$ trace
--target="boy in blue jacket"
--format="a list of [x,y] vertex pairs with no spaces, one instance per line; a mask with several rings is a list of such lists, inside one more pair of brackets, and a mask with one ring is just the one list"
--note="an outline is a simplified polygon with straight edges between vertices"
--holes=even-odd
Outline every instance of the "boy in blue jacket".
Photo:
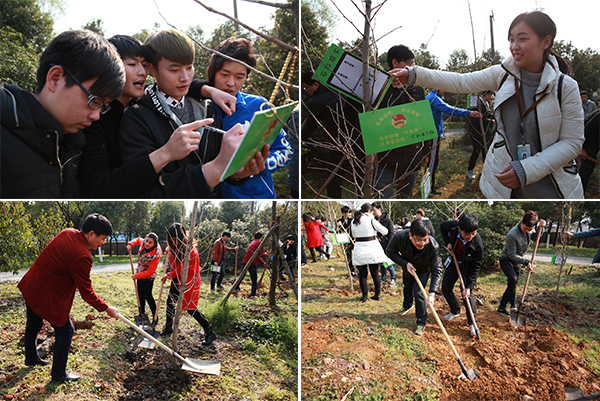
[[[240,92],[241,88],[245,83],[250,70],[241,64],[228,60],[218,54],[213,54],[209,62],[207,73],[208,82],[216,88],[237,98],[235,112],[230,115],[225,114],[219,107],[215,105],[216,117],[222,123],[223,129],[227,130],[239,123],[243,125],[250,122],[255,112],[260,111],[262,105],[268,101],[261,97]],[[287,165],[292,158],[294,151],[288,141],[285,131],[281,130],[275,141],[271,144],[269,157],[267,159],[265,170],[253,176],[244,184],[236,186],[225,183],[221,184],[223,197],[230,199],[236,198],[275,199],[276,195],[271,173]],[[254,50],[250,42],[244,38],[230,38],[220,43],[216,50],[221,53],[243,62],[252,67],[256,65]]]
[[442,100],[442,98],[445,92],[440,90],[432,90],[426,97],[430,104],[434,120],[438,134],[438,138],[433,139],[431,156],[429,166],[431,177],[431,195],[441,195],[441,192],[435,186],[435,175],[439,159],[439,151],[438,147],[439,141],[443,136],[444,129],[443,124],[443,114],[454,115],[454,116],[465,117],[480,118],[483,116],[477,111],[471,111],[451,106]]

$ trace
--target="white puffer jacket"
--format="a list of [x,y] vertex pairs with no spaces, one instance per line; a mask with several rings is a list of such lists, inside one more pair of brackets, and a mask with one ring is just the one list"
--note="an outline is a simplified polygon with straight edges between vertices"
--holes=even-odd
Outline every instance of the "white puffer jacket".
[[[388,234],[388,229],[377,221],[372,214],[363,214],[358,225],[354,225],[354,221],[350,224],[352,235],[356,238],[352,258],[353,265],[357,266],[382,263],[386,261],[387,257],[379,241],[376,237],[378,232],[384,235]],[[366,241],[360,241],[359,238],[369,238],[370,236],[373,239]]]
[[[542,151],[526,159],[521,161],[527,177],[527,185],[536,182],[550,174],[557,190],[566,199],[580,199],[584,197],[583,189],[580,177],[569,164],[580,153],[584,140],[584,125],[579,88],[577,82],[565,74],[561,87],[561,105],[558,99],[558,83],[561,73],[556,58],[550,56],[544,68],[536,96],[536,100],[544,94],[549,93],[535,108]],[[497,112],[500,105],[515,94],[515,79],[520,79],[520,70],[510,55],[501,65],[496,65],[481,71],[467,74],[459,74],[415,67],[411,73],[411,80],[418,85],[456,93],[473,93],[488,90],[497,91],[495,100],[494,109],[498,130],[487,153],[479,186],[487,199],[510,199],[512,190],[500,184],[494,175],[498,173],[509,165],[512,159],[507,149],[501,112]]]

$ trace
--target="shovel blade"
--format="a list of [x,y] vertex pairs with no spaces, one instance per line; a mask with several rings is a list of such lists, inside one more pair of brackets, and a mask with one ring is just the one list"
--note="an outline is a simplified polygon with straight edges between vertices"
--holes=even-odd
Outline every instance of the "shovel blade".
[[[138,347],[150,349],[154,349],[155,345],[155,343],[145,337],[142,337],[138,343]],[[149,333],[156,339],[158,339],[160,332],[153,332],[155,333]]]
[[566,398],[567,401],[573,400],[577,400],[585,396],[585,395],[582,389],[569,388],[565,388]]
[[471,381],[476,379],[476,378],[480,377],[480,374],[476,371],[474,369],[470,369],[465,373],[467,374],[461,374],[459,377],[459,379],[467,379]]
[[517,314],[516,313],[512,313],[514,314],[511,314],[511,322],[513,325],[513,326],[517,327],[521,326],[525,324],[525,319]]
[[184,363],[182,369],[196,373],[218,375],[220,375],[220,370],[221,366],[220,362],[215,361],[201,360],[186,358]]

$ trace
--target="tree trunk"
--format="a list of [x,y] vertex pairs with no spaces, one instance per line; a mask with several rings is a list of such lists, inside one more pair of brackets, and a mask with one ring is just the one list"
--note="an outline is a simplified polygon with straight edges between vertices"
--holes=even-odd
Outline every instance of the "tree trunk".
[[276,213],[276,201],[272,201],[272,217],[271,221],[276,223],[276,227],[272,239],[273,243],[272,248],[273,263],[272,263],[270,288],[269,293],[269,305],[272,307],[276,306],[276,302],[275,298],[278,280],[279,278],[279,267],[280,259],[275,251],[276,251],[279,246],[279,221],[276,221],[277,218]]

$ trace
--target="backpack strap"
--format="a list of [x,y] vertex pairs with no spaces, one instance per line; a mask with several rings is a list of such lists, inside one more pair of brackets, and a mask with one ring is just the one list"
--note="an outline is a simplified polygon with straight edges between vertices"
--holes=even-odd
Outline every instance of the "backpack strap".
[[563,73],[562,72],[559,78],[558,83],[557,95],[559,103],[559,107],[562,108],[562,86],[565,74]]

